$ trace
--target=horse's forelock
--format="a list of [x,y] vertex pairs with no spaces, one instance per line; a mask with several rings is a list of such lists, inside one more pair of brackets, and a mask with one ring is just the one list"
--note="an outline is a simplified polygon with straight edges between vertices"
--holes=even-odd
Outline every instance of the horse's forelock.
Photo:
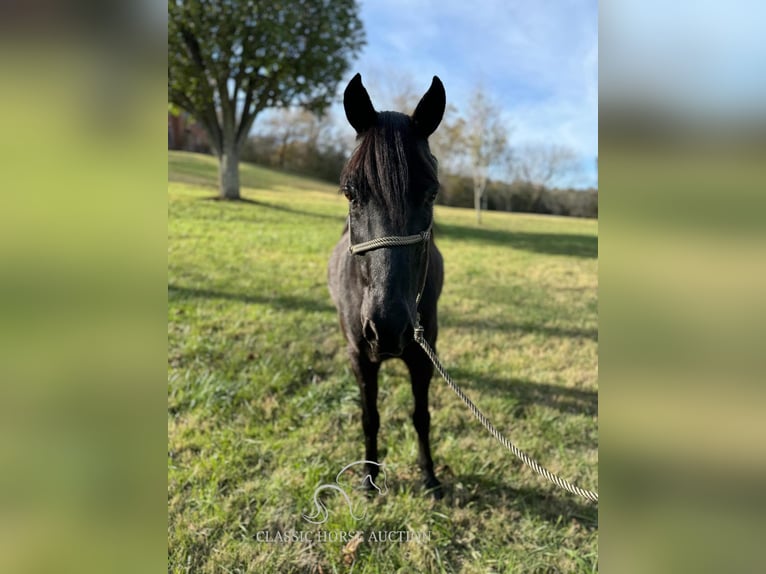
[[[368,196],[386,207],[395,225],[402,225],[406,219],[408,202],[409,164],[414,161],[423,164],[423,169],[434,171],[430,174],[435,180],[435,162],[431,161],[430,154],[423,154],[412,128],[410,118],[403,114],[392,112],[378,113],[378,123],[361,135],[357,148],[344,169],[342,181],[355,184],[358,193],[364,198]],[[419,193],[423,191],[415,189],[411,193]]]

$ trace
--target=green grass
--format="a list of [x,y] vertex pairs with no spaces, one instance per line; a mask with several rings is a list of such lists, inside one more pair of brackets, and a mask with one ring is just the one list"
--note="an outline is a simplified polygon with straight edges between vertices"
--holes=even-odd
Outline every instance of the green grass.
[[[321,528],[305,522],[316,485],[333,481],[339,469],[364,457],[358,393],[326,285],[326,263],[343,225],[347,205],[333,186],[249,165],[242,165],[243,195],[253,203],[207,201],[215,192],[216,165],[212,158],[191,154],[169,153],[168,328],[168,551],[170,572],[589,572],[597,570],[597,508],[557,489],[521,465],[488,435],[440,379],[433,380],[431,398],[433,456],[448,493],[441,502],[422,494],[416,461],[417,439],[410,418],[412,399],[403,363],[389,362],[381,370],[379,406],[381,415],[380,448],[387,475],[389,493],[369,500],[347,488],[363,520],[353,521],[337,495],[324,498],[331,517]],[[528,215],[487,213],[480,228],[469,210],[437,207],[435,237],[445,259],[445,285],[440,304],[439,355],[457,381],[502,432],[548,468],[583,487],[597,489],[597,225],[596,221]],[[273,543],[256,541],[258,531],[296,531],[431,531],[430,542],[362,542],[353,553],[344,541]],[[360,477],[350,472],[347,479],[353,485]]]

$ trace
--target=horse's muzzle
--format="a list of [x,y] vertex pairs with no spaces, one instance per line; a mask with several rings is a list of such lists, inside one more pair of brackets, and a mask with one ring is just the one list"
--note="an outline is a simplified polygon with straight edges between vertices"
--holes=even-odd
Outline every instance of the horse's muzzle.
[[412,341],[414,336],[414,326],[410,321],[400,322],[385,321],[378,318],[368,318],[363,321],[363,336],[370,346],[374,354],[382,358],[389,356],[400,356],[406,345]]

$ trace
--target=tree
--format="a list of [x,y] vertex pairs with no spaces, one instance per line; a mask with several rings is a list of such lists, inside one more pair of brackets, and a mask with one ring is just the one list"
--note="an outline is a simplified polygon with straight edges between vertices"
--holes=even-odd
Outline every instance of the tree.
[[364,33],[355,0],[287,0],[277,3],[266,0],[168,0],[168,98],[171,103],[189,112],[206,130],[213,151],[219,160],[219,181],[221,198],[239,199],[239,157],[255,118],[263,109],[294,105],[321,112],[328,106],[353,57],[357,55],[364,44]]
[[264,113],[254,127],[254,133],[248,139],[243,148],[242,155],[243,159],[336,182],[344,164],[353,149],[355,140],[348,132],[345,122],[342,126],[334,118],[331,112],[320,115],[298,108],[285,108]]
[[286,164],[288,149],[297,142],[302,142],[310,146],[316,147],[322,125],[322,119],[315,114],[305,109],[297,108],[288,108],[269,116],[264,123],[265,132],[276,137],[278,144],[278,152],[277,167],[284,168]]
[[457,175],[463,171],[466,159],[464,142],[466,128],[464,118],[460,117],[455,105],[447,103],[444,116],[439,128],[429,139],[431,149],[438,161],[440,174],[449,175]]
[[503,123],[499,106],[493,102],[488,94],[480,87],[475,90],[471,102],[471,107],[462,126],[466,145],[467,157],[474,190],[474,206],[476,211],[477,223],[481,223],[482,198],[486,187],[489,171],[492,166],[502,162],[508,151],[508,131]]
[[579,169],[578,157],[575,151],[567,146],[561,145],[526,144],[518,149],[514,159],[514,163],[517,175],[520,179],[540,187],[550,186],[554,179],[559,179]]
[[575,151],[565,145],[545,145],[537,143],[528,143],[518,148],[513,160],[514,170],[518,178],[531,185],[534,191],[533,200],[533,206],[541,200],[544,190],[555,180],[562,180],[566,175],[579,170],[578,157]]
[[372,66],[367,75],[368,79],[366,80],[368,91],[376,94],[375,98],[381,110],[388,110],[411,114],[422,97],[422,93],[415,78],[410,72],[390,67]]

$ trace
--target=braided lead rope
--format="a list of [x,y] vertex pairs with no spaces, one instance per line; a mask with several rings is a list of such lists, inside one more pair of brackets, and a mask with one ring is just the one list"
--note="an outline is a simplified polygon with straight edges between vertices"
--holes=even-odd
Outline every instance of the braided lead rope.
[[423,349],[448,385],[467,406],[484,427],[507,449],[511,451],[521,462],[528,466],[535,472],[566,491],[580,496],[593,502],[598,502],[598,493],[581,488],[554,474],[549,471],[503,436],[492,424],[489,420],[464,393],[452,379],[441,364],[436,354],[424,338],[422,327],[418,326],[415,331],[415,340]]
[[391,236],[378,238],[354,245],[350,244],[350,236],[349,239],[349,252],[354,255],[385,247],[401,246],[405,246],[423,242],[427,242],[430,237],[430,228],[418,234],[406,236]]

